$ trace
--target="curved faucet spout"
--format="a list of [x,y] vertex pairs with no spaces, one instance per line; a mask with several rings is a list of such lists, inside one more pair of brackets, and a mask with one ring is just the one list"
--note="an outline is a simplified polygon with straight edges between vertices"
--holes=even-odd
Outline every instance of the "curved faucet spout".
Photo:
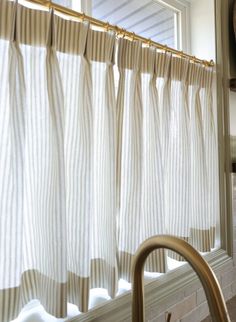
[[143,282],[144,264],[149,254],[155,249],[164,248],[174,251],[183,256],[192,267],[197,274],[202,284],[205,291],[211,315],[213,322],[230,322],[230,319],[220,287],[214,273],[208,264],[198,252],[189,244],[183,240],[173,236],[165,235],[161,235],[152,237],[143,242],[135,254],[133,262],[133,280],[132,318],[132,322],[144,322],[144,309],[143,304],[144,300],[143,295]]

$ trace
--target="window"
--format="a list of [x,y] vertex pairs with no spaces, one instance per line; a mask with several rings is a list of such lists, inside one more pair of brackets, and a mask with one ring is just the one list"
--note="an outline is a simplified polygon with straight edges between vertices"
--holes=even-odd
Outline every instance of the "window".
[[179,1],[173,0],[131,0],[123,0],[118,2],[114,0],[91,0],[87,1],[83,0],[56,0],[55,2],[59,4],[70,8],[76,11],[85,12],[85,13],[103,21],[107,21],[112,24],[119,26],[142,36],[146,38],[150,38],[154,41],[173,48],[186,51],[189,47],[189,38],[187,25],[189,9],[189,3],[183,0]]
[[130,31],[132,31],[146,38],[149,38],[156,42],[166,45],[170,47],[177,48],[178,46],[177,28],[176,27],[178,16],[177,12],[165,6],[157,1],[129,1],[125,0],[118,2],[114,0],[108,1],[92,0],[92,15],[100,20],[108,21],[112,24],[120,26]]

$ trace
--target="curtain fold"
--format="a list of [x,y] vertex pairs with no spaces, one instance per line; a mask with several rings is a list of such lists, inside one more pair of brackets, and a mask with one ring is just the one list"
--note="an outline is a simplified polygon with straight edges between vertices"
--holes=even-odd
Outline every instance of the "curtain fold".
[[[219,216],[219,200],[216,122],[212,96],[213,70],[151,47],[143,47],[141,43],[119,38],[111,31],[102,32],[91,28],[88,23],[65,19],[53,12],[31,9],[10,1],[1,0],[0,8],[0,172],[0,321],[8,322],[16,317],[24,305],[36,297],[48,312],[57,317],[65,317],[67,313],[67,301],[76,304],[81,312],[88,311],[90,290],[94,288],[105,288],[112,299],[116,294],[119,277],[131,281],[132,257],[142,241],[156,234],[173,234],[190,242],[201,252],[211,251],[215,244],[215,232]],[[161,250],[149,255],[145,270],[151,272],[165,272],[167,268],[167,255],[179,260],[183,259],[171,253]],[[119,67],[119,80],[117,97],[115,93],[114,63]]]
[[216,111],[214,111],[213,100],[212,86],[213,80],[213,74],[211,69],[207,68],[203,72],[204,74],[202,84],[202,88],[200,92],[200,97],[202,110],[204,142],[205,146],[206,160],[208,191],[208,211],[210,230],[210,248],[215,248],[216,230],[216,226],[219,219],[219,185],[217,179],[218,179],[214,174],[219,172],[218,163],[218,159],[216,158],[217,152],[217,147],[216,124],[215,126],[216,118]]
[[[84,55],[88,29],[88,23],[83,24],[65,20],[59,17],[55,17],[55,22],[57,32],[55,41],[60,70],[62,76],[63,91],[65,94],[65,143],[64,152],[65,156],[66,190],[66,218],[67,240],[68,301],[72,303],[76,303],[81,311],[85,311],[88,309],[89,297],[90,255],[90,235],[91,217],[92,211],[91,207],[92,201],[92,179],[91,175],[92,165],[93,125],[92,104],[90,92],[92,88],[92,81],[90,64]],[[74,38],[68,41],[72,34]]]
[[203,74],[204,70],[199,66],[190,63],[189,74],[189,93],[190,115],[190,133],[192,146],[191,151],[191,217],[190,221],[191,231],[191,242],[195,248],[202,252],[210,251],[210,225],[208,213],[208,187],[206,161],[206,147],[204,143],[203,122],[200,95],[201,83],[203,79]]
[[[131,261],[135,251],[140,243],[141,196],[142,192],[141,163],[142,139],[141,135],[142,129],[142,109],[141,76],[140,72],[141,62],[141,43],[137,42],[132,42],[121,38],[119,42],[118,63],[118,67],[122,75],[119,80],[125,83],[118,86],[125,89],[122,98],[122,102],[120,99],[117,109],[123,111],[123,119],[118,121],[122,122],[121,137],[122,152],[120,158],[121,165],[120,192],[120,210],[118,216],[118,227],[119,231],[118,242],[119,255],[120,275],[127,280],[131,281]],[[135,224],[136,229],[133,228]]]
[[[187,78],[189,65],[189,61],[175,57],[173,57],[171,61],[171,83],[170,108],[171,112],[170,116],[169,135],[169,143],[167,148],[165,192],[166,200],[166,223],[167,231],[169,234],[177,236],[187,241],[190,241],[190,207],[191,203],[190,194],[189,195],[191,181],[190,162],[191,158],[190,149],[189,149],[191,142],[190,137],[189,120],[189,106],[187,96]],[[174,252],[167,252],[175,259],[185,260]]]
[[[151,236],[165,233],[165,225],[164,184],[164,178],[162,158],[160,122],[160,108],[158,100],[158,93],[156,85],[156,50],[153,48],[144,48],[142,51],[142,63],[141,67],[142,91],[143,100],[142,101],[143,107],[142,122],[143,126],[142,133],[142,178],[141,215],[141,221],[140,225],[141,229],[141,238],[140,242],[142,242]],[[146,263],[145,270],[152,272],[166,272],[166,258],[164,250],[159,250],[151,253],[148,258]]]
[[115,102],[115,90],[113,72],[112,68],[114,55],[115,35],[113,32],[102,32],[89,30],[86,55],[91,62],[92,81],[93,85],[92,93],[93,115],[94,120],[93,137],[93,167],[92,171],[93,175],[93,193],[92,191],[93,198],[92,215],[90,225],[91,234],[89,242],[92,244],[91,251],[91,259],[94,261],[91,267],[92,271],[92,280],[91,287],[103,287],[107,289],[110,296],[114,298],[116,291],[116,276],[117,272],[116,259],[116,219],[115,215],[116,203],[116,193],[114,184],[116,176],[115,169],[116,137]]

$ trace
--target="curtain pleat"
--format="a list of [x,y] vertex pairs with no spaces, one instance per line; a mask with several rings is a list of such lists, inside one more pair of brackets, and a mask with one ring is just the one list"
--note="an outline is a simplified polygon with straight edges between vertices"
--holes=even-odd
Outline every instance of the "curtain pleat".
[[[0,151],[0,321],[8,322],[16,317],[24,305],[36,297],[48,312],[57,317],[65,317],[67,313],[67,301],[76,304],[81,312],[88,311],[90,290],[94,288],[104,288],[112,298],[116,295],[118,278],[131,280],[132,258],[141,242],[154,235],[169,233],[186,240],[203,252],[210,251],[215,245],[215,232],[219,214],[219,199],[217,145],[215,118],[212,96],[212,69],[158,51],[154,48],[142,47],[141,43],[115,37],[112,31],[103,32],[91,29],[88,23],[65,19],[51,11],[31,9],[10,1],[2,0],[0,4]],[[167,255],[179,260],[183,258],[161,250],[151,253],[144,269],[151,272],[165,272]],[[115,62],[119,70],[119,80],[117,96],[115,95],[114,66]]]
[[156,73],[158,78],[157,81],[157,86],[159,94],[160,105],[159,110],[160,108],[161,126],[161,133],[162,155],[164,167],[164,173],[165,171],[165,164],[167,159],[169,140],[170,126],[171,114],[170,93],[171,89],[170,72],[171,54],[167,53],[163,54],[157,54],[156,61]]
[[219,181],[218,176],[214,175],[219,171],[218,165],[217,152],[217,143],[215,119],[216,112],[213,107],[213,99],[212,88],[213,76],[212,69],[205,68],[204,72],[202,84],[202,88],[200,92],[200,96],[202,109],[203,121],[203,127],[205,148],[207,173],[208,187],[207,193],[208,193],[208,213],[210,229],[210,247],[213,248],[215,247],[215,241],[216,227],[217,221],[219,217]]
[[190,132],[192,148],[191,149],[191,217],[190,221],[191,241],[194,247],[195,247],[200,251],[205,252],[210,251],[210,225],[208,213],[208,187],[207,176],[206,153],[204,141],[203,120],[201,105],[200,94],[201,83],[203,78],[203,70],[199,65],[190,64],[189,69],[189,85],[190,123]]
[[[142,227],[141,232],[141,242],[152,236],[165,233],[165,220],[164,197],[164,179],[161,144],[160,119],[160,114],[157,89],[156,84],[155,63],[156,65],[156,50],[153,48],[149,49],[146,48],[142,50],[142,65],[141,69],[142,73],[142,102],[143,106],[142,121],[143,126],[142,133],[142,180],[141,211],[141,218],[140,227]],[[145,268],[147,271],[154,272],[165,272],[166,268],[166,260],[164,250],[158,250],[149,255]]]
[[[142,181],[141,170],[142,162],[141,158],[142,150],[142,109],[141,76],[140,70],[141,64],[141,43],[120,39],[119,42],[118,67],[125,75],[119,79],[126,83],[118,87],[124,87],[124,92],[123,99],[117,109],[123,111],[122,130],[121,141],[122,139],[121,167],[120,190],[120,209],[118,217],[118,227],[119,231],[118,242],[119,256],[120,276],[130,281],[131,279],[131,259],[140,243],[141,205]],[[135,224],[136,229],[133,228]]]
[[[175,57],[173,57],[171,61],[171,92],[170,107],[171,111],[170,118],[169,141],[167,152],[166,166],[165,183],[166,207],[166,223],[167,231],[169,234],[177,236],[189,242],[190,234],[190,208],[191,202],[189,193],[191,181],[190,163],[191,157],[189,146],[190,146],[189,115],[189,107],[187,97],[187,85],[186,85],[189,62],[186,60]],[[183,259],[173,252],[169,252],[169,254],[176,259]]]
[[116,229],[116,218],[115,214],[116,204],[116,195],[114,183],[116,175],[115,156],[116,148],[115,141],[116,126],[115,113],[115,90],[112,64],[113,62],[115,39],[115,34],[93,31],[89,30],[86,55],[91,62],[92,81],[93,85],[92,93],[93,93],[92,99],[94,123],[93,132],[93,180],[93,201],[90,231],[91,230],[90,240],[91,246],[91,258],[93,262],[91,276],[92,276],[91,287],[102,287],[108,289],[109,296],[114,297],[116,292],[116,237],[115,233]]
[[24,159],[25,125],[24,114],[25,106],[25,87],[22,56],[14,38],[9,44],[1,40],[0,49],[4,59],[1,62],[0,71],[4,81],[1,91],[0,116],[0,125],[2,130],[6,125],[6,131],[0,131],[0,144],[3,149],[1,149],[0,166],[0,176],[4,183],[4,188],[1,184],[0,209],[1,216],[0,225],[0,242],[1,248],[0,271],[0,304],[3,320],[8,321],[8,319],[16,316],[22,305],[20,284],[22,271],[22,260],[23,254],[22,249],[23,225],[24,217],[23,219],[24,207],[23,203],[24,193]]

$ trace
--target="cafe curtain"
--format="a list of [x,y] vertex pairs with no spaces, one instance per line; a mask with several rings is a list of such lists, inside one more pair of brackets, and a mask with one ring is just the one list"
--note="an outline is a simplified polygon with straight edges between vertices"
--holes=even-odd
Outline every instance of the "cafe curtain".
[[[214,112],[212,98],[212,69],[149,47],[143,47],[141,43],[121,38],[117,40],[114,32],[94,30],[87,22],[66,19],[53,12],[40,9],[31,9],[10,1],[1,0],[0,5],[0,245],[0,321],[8,322],[16,317],[24,305],[32,299],[38,299],[47,311],[57,317],[65,317],[67,313],[67,302],[76,304],[81,312],[88,311],[89,293],[91,288],[105,288],[112,298],[116,295],[119,278],[130,281],[132,257],[140,243],[151,236],[159,234],[173,234],[189,241],[200,251],[207,252],[214,247],[215,230],[218,213],[217,149]],[[145,270],[153,272],[165,272],[167,255],[163,249],[150,255]]]

